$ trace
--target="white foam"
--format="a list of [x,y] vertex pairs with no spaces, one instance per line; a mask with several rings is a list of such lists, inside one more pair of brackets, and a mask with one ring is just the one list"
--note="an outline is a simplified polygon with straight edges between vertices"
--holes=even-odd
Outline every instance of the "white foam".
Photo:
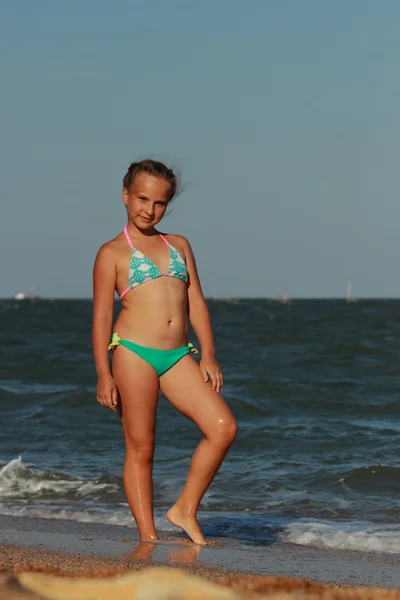
[[133,518],[130,512],[126,512],[118,511],[107,513],[71,510],[59,509],[61,510],[53,510],[49,507],[42,507],[22,506],[10,508],[0,504],[0,514],[8,516],[12,516],[36,518],[65,520],[92,523],[112,524],[126,526],[134,526]]
[[[51,509],[50,507],[30,506],[8,507],[0,503],[0,515],[35,518],[65,520],[86,523],[93,523],[115,525],[129,527],[136,527],[130,510],[122,511],[86,511],[58,509]],[[175,529],[164,516],[155,516],[155,527],[162,531],[174,531]]]
[[0,469],[0,499],[8,499],[41,498],[47,494],[58,495],[65,496],[66,493],[73,493],[80,497],[93,496],[100,491],[114,493],[121,491],[119,487],[115,484],[109,483],[102,483],[95,480],[87,480],[76,478],[66,478],[62,475],[49,474],[32,468],[22,462],[21,456],[12,460]]
[[369,551],[383,553],[400,553],[400,525],[394,525],[384,524],[380,527],[367,522],[348,523],[299,521],[289,524],[285,529],[281,537],[283,541],[289,542],[301,545],[344,550]]

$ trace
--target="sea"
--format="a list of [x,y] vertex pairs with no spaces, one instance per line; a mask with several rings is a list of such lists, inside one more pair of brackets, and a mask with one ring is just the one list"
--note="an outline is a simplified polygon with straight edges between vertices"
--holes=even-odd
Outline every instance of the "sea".
[[[208,300],[218,357],[225,379],[223,394],[239,424],[238,437],[200,506],[199,521],[206,537],[262,545],[277,543],[389,554],[400,553],[400,300],[366,300],[348,303],[343,300],[295,300],[285,303],[264,299]],[[39,300],[0,300],[0,514],[79,522],[112,524],[126,526],[127,537],[138,535],[125,497],[122,480],[124,444],[119,417],[96,402],[96,380],[91,345],[92,302],[88,300]],[[181,491],[189,467],[191,456],[202,434],[160,396],[154,467],[154,511],[159,535],[171,535],[174,530],[164,515]]]

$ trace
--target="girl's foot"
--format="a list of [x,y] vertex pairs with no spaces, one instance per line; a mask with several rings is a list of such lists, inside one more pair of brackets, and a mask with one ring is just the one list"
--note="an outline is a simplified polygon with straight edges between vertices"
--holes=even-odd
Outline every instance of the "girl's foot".
[[168,512],[167,515],[168,520],[174,525],[184,530],[193,542],[200,545],[206,545],[206,542],[201,531],[197,521],[195,517],[189,516],[184,514],[175,503]]

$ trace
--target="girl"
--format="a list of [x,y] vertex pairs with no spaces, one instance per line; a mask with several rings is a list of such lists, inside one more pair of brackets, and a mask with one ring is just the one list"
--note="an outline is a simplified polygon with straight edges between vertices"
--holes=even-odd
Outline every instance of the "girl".
[[[196,423],[204,435],[193,455],[186,483],[179,498],[166,514],[170,522],[185,531],[194,543],[205,545],[205,541],[196,518],[198,506],[236,436],[237,426],[234,417],[220,395],[223,382],[221,371],[216,360],[210,318],[200,285],[194,257],[188,241],[180,235],[163,235],[155,229],[177,191],[177,176],[161,162],[146,160],[131,164],[123,181],[123,202],[127,209],[128,222],[123,232],[100,248],[94,265],[94,294],[93,349],[98,378],[97,401],[115,412],[118,405],[125,438],[124,486],[128,501],[139,531],[141,541],[158,540],[153,518],[152,471],[157,406],[159,389],[175,408]],[[190,355],[197,351],[187,342],[188,316],[201,347],[201,358],[199,366]],[[116,322],[110,345],[115,289],[122,299],[122,310]],[[107,348],[113,350],[111,373]]]

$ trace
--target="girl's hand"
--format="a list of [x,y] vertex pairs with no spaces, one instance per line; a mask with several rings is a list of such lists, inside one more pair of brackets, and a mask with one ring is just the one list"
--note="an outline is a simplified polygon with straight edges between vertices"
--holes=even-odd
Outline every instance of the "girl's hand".
[[106,407],[115,412],[117,408],[117,396],[118,398],[117,388],[113,378],[110,374],[99,376],[97,387],[97,400],[101,405]]
[[220,366],[214,357],[210,357],[202,356],[199,365],[201,373],[203,377],[204,382],[211,380],[212,388],[219,393],[221,392],[223,384],[223,379]]

